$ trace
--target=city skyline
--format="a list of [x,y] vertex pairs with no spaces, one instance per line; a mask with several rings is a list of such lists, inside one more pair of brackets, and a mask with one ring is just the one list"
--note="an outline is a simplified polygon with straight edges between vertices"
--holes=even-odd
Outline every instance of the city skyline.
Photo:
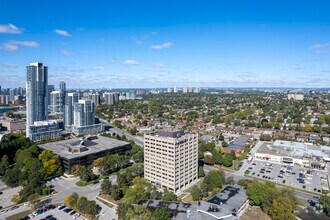
[[164,4],[149,1],[131,2],[98,1],[92,4],[81,5],[74,11],[75,3],[60,2],[43,4],[39,1],[32,1],[28,6],[39,12],[37,17],[17,1],[6,1],[0,3],[1,8],[7,8],[0,15],[0,81],[3,88],[25,86],[25,69],[28,64],[34,62],[44,62],[49,68],[49,84],[56,84],[63,79],[69,88],[138,88],[183,87],[281,87],[325,88],[330,86],[330,46],[329,31],[330,18],[328,14],[329,2],[321,1],[317,4],[294,1],[287,2],[281,1],[269,3],[260,2],[252,5],[243,1],[220,2],[216,1],[203,2],[169,1]]

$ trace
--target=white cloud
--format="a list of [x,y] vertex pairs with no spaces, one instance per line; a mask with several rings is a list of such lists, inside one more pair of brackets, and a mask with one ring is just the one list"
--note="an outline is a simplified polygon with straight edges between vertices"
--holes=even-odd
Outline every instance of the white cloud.
[[97,67],[92,67],[91,70],[103,70],[106,68],[102,66],[95,66]]
[[173,43],[169,42],[167,42],[165,43],[156,45],[152,45],[151,48],[154,49],[162,49],[169,48],[173,46]]
[[2,66],[0,67],[9,68],[16,68],[19,66],[17,64],[5,63],[0,65]]
[[70,37],[71,35],[68,31],[57,29],[53,31],[58,34],[63,36]]
[[33,41],[7,41],[7,42],[3,44],[4,45],[0,47],[0,49],[10,51],[14,51],[18,49],[18,45],[29,47],[37,47],[40,45],[37,42]]
[[18,34],[22,33],[22,29],[20,29],[14,25],[12,24],[4,25],[0,24],[0,33],[11,34]]
[[66,55],[70,55],[71,53],[72,52],[62,49],[60,51],[61,54]]
[[126,60],[122,63],[125,65],[136,65],[139,63],[135,60]]
[[158,63],[152,64],[152,67],[155,68],[164,68],[165,66],[165,65]]
[[326,43],[322,44],[323,43],[319,43],[314,45],[310,48],[315,52],[320,54],[321,53],[330,53],[330,43]]
[[18,49],[18,46],[12,44],[6,43],[4,44],[2,44],[4,45],[0,47],[1,50],[12,51],[14,51]]

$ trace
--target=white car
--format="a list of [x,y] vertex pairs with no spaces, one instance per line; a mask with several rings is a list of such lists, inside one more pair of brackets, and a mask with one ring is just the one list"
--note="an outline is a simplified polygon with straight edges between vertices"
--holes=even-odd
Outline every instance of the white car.
[[81,214],[77,213],[73,215],[73,219],[75,219],[79,217],[80,215]]

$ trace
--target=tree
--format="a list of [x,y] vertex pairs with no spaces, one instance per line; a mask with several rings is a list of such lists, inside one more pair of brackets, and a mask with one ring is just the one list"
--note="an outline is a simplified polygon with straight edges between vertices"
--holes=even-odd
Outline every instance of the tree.
[[73,209],[77,209],[77,202],[79,198],[79,195],[78,194],[74,192],[73,195],[72,193],[69,201],[69,207],[72,207]]
[[213,153],[213,160],[215,164],[219,164],[219,165],[223,164],[223,158],[221,154],[216,152],[215,150]]
[[283,197],[287,197],[290,201],[290,203],[292,207],[293,210],[295,210],[298,206],[300,204],[298,198],[296,196],[295,190],[291,188],[282,188],[282,195]]
[[61,164],[59,158],[59,156],[55,154],[51,151],[47,149],[47,150],[42,151],[38,156],[38,158],[42,163],[44,168],[45,168],[47,175],[48,176],[50,176],[56,173],[60,173],[61,171]]
[[330,216],[330,196],[326,195],[321,195],[319,202],[321,206],[322,204],[323,210],[326,214],[328,216]]
[[201,199],[202,197],[202,193],[201,191],[197,185],[194,185],[191,191],[191,195],[194,201],[197,201]]
[[304,131],[307,132],[311,132],[312,128],[310,124],[308,124],[304,126]]
[[205,173],[203,167],[199,166],[198,169],[198,175],[199,179],[200,177],[204,177],[205,175]]
[[140,177],[135,177],[132,182],[134,184],[128,188],[124,196],[123,201],[124,203],[133,204],[138,204],[150,198],[150,192],[153,186],[146,180]]
[[225,174],[223,170],[211,170],[204,178],[203,182],[208,191],[212,191],[217,188],[221,188],[223,184],[227,183],[226,182],[225,178]]
[[7,169],[4,175],[2,180],[3,180],[6,185],[12,187],[18,186],[20,179],[21,170],[15,165],[13,168],[9,169]]
[[129,209],[127,211],[125,215],[125,220],[132,220],[130,219],[139,220],[150,220],[152,215],[149,209],[146,207],[142,205],[137,205],[133,206]]
[[64,199],[64,203],[67,207],[72,208],[73,208],[70,203],[72,195],[73,194],[71,194],[67,195]]
[[246,180],[244,179],[239,179],[237,183],[239,185],[243,187],[246,187]]
[[3,176],[8,168],[9,166],[9,159],[7,155],[4,155],[1,160],[0,165],[0,176]]
[[237,158],[236,159],[236,154],[234,150],[232,150],[231,149],[230,154],[232,158],[232,160],[236,160]]
[[86,197],[82,196],[77,199],[76,206],[77,211],[81,212],[82,213],[94,216],[102,209],[94,202],[96,201],[89,201]]
[[171,218],[171,213],[166,209],[162,207],[158,208],[157,207],[153,213],[152,212],[151,220],[170,220]]
[[229,154],[225,154],[225,156],[223,160],[223,165],[227,167],[233,166],[232,165],[232,160],[233,160],[231,155]]
[[204,157],[204,152],[200,149],[198,149],[198,159],[203,159]]
[[79,170],[79,176],[82,181],[88,182],[94,179],[95,177],[92,171],[89,167],[83,166],[81,166]]
[[112,185],[110,180],[108,179],[104,179],[101,185],[101,192],[104,194],[108,194],[106,195],[110,194]]
[[115,199],[113,200],[118,200],[122,198],[122,191],[118,185],[113,185],[115,186],[112,186],[110,190],[110,194],[111,198]]
[[99,157],[101,158],[98,158],[94,160],[92,165],[95,167],[98,167],[103,159],[103,157]]
[[214,163],[214,162],[212,158],[212,156],[208,155],[206,155],[204,159],[204,163],[209,165],[213,165]]
[[229,176],[226,180],[226,184],[230,185],[234,185],[235,183],[233,176]]
[[161,199],[162,195],[161,191],[160,193],[157,189],[153,190],[152,190],[150,194],[150,199],[159,200]]
[[133,159],[135,163],[139,163],[144,161],[144,155],[143,150],[140,151],[136,153],[136,154],[132,156],[132,160]]
[[289,200],[287,197],[280,197],[278,198],[273,200],[272,204],[269,211],[269,215],[275,220],[282,220],[284,219],[289,220],[293,220],[297,219],[293,216],[292,212],[293,210]]
[[177,197],[173,192],[169,191],[166,189],[165,188],[162,198],[163,201],[177,201]]

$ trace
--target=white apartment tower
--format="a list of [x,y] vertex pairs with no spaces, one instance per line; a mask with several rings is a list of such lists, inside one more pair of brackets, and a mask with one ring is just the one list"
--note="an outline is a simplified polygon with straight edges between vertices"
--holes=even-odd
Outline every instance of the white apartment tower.
[[26,136],[29,137],[29,131],[28,127],[34,124],[35,121],[43,121],[48,119],[48,68],[42,63],[32,63],[26,67],[27,76],[26,81],[26,128],[27,126],[26,132]]
[[77,103],[78,103],[79,98],[79,94],[77,93],[68,93],[66,99],[66,101],[64,111],[64,124],[66,129],[69,128],[69,130],[74,123],[74,112],[73,114],[74,109],[74,105]]
[[198,134],[186,134],[182,131],[161,131],[156,134],[144,135],[144,177],[159,188],[162,189],[167,189],[176,193],[181,191],[192,185],[198,178]]

